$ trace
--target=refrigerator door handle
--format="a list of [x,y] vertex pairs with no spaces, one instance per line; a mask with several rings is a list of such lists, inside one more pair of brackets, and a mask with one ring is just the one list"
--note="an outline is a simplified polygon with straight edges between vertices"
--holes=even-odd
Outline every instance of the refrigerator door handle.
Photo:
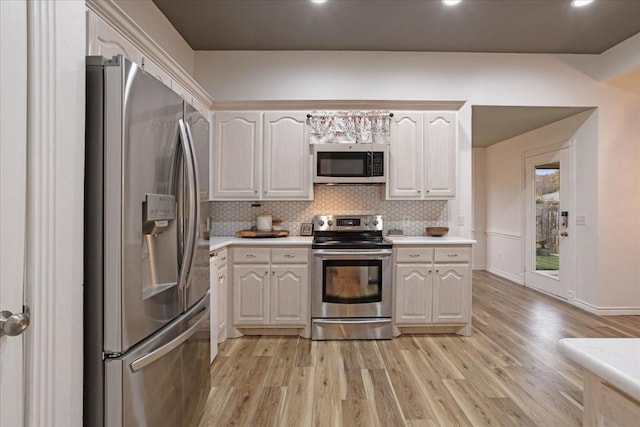
[[187,134],[187,129],[184,121],[179,118],[180,138],[187,170],[188,188],[188,214],[189,216],[187,226],[186,240],[183,250],[184,250],[182,266],[180,272],[178,290],[185,289],[191,269],[196,245],[197,229],[197,200],[198,194],[196,193],[197,187],[194,165],[193,152],[191,148],[190,140]]
[[[195,206],[193,222],[193,251],[196,251],[198,244],[198,239],[199,233],[198,226],[200,222],[200,206],[199,199],[200,195],[198,179],[198,169],[193,138],[189,124],[190,123],[185,122],[186,133],[188,138],[188,144],[191,150],[191,154],[190,158],[192,162],[192,168],[191,170],[193,174],[192,180],[189,184],[193,186],[193,191],[189,191],[189,196],[193,198],[193,203]],[[192,257],[189,267],[189,272],[193,266],[194,257]]]
[[131,363],[131,369],[136,372],[161,358],[178,347],[194,335],[201,327],[202,323],[206,321],[208,317],[206,307],[200,315],[200,317],[196,323],[180,335],[154,351],[143,356],[137,359]]

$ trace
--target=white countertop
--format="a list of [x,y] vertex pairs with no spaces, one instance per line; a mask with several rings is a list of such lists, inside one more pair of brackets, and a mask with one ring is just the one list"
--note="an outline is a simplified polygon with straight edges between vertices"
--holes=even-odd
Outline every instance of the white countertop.
[[390,242],[394,245],[412,245],[419,244],[442,245],[476,244],[476,240],[453,236],[436,237],[428,236],[385,236],[384,239]]
[[[214,251],[230,245],[265,246],[311,245],[313,238],[312,236],[294,236],[275,238],[240,238],[232,236],[219,236],[210,238],[210,250]],[[460,237],[450,236],[439,237],[421,236],[384,236],[385,240],[395,245],[425,244],[438,245],[449,245],[472,244],[477,242],[474,240]]]
[[313,237],[311,236],[294,236],[275,238],[240,238],[232,236],[219,236],[210,238],[210,252],[231,245],[263,246],[279,246],[302,245],[311,245]]
[[640,338],[567,338],[559,340],[558,349],[568,357],[588,370],[634,398],[640,401]]

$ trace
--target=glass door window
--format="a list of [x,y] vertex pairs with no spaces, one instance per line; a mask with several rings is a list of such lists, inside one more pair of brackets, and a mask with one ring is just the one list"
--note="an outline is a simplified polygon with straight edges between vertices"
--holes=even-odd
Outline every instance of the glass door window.
[[535,166],[535,246],[535,270],[554,276],[558,276],[560,268],[559,232],[560,222],[560,162]]

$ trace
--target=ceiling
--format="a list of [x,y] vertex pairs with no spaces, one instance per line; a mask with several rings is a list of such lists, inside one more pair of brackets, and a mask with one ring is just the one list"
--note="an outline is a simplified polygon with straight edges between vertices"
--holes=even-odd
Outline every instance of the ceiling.
[[[406,51],[599,54],[640,32],[640,0],[597,0],[586,7],[572,8],[569,0],[466,0],[454,7],[447,7],[438,0],[332,0],[320,5],[304,0],[152,0],[194,50],[345,50],[368,51]],[[473,106],[473,146],[487,146],[560,120],[588,109],[571,107]]]
[[472,106],[472,133],[473,137],[472,146],[477,147],[485,147],[522,134],[591,109],[590,107],[535,107],[513,106]]
[[330,0],[323,4],[314,4],[307,0],[152,0],[194,50],[335,50],[548,53],[601,53],[640,31],[640,0],[597,0],[586,7],[572,8],[569,0],[466,0],[454,7],[445,6],[438,0]]

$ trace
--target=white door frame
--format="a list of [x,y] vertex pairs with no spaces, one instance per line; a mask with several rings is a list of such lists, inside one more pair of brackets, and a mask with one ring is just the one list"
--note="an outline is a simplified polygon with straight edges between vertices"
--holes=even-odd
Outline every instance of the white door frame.
[[[25,235],[26,217],[27,146],[27,4],[23,1],[0,1],[0,203],[0,310],[18,313],[23,312],[24,296]],[[22,426],[24,422],[23,398],[24,394],[24,335],[10,337],[6,336],[0,337],[0,426]]]
[[27,219],[25,300],[31,311],[31,325],[25,334],[25,426],[82,426],[83,306],[83,205],[84,156],[86,9],[84,1],[68,0],[51,1],[27,1],[28,55],[27,174]]
[[[575,140],[562,144],[556,144],[525,152],[524,157],[525,205],[524,238],[524,285],[563,299],[573,300],[575,293],[575,195],[576,191],[575,180]],[[568,234],[564,237],[560,237],[561,266],[557,279],[535,272],[534,250],[535,236],[535,216],[532,212],[533,206],[533,188],[530,184],[533,158],[546,155],[564,159],[561,163],[561,186],[565,189],[561,194],[561,211],[568,211],[568,228],[560,230]]]

